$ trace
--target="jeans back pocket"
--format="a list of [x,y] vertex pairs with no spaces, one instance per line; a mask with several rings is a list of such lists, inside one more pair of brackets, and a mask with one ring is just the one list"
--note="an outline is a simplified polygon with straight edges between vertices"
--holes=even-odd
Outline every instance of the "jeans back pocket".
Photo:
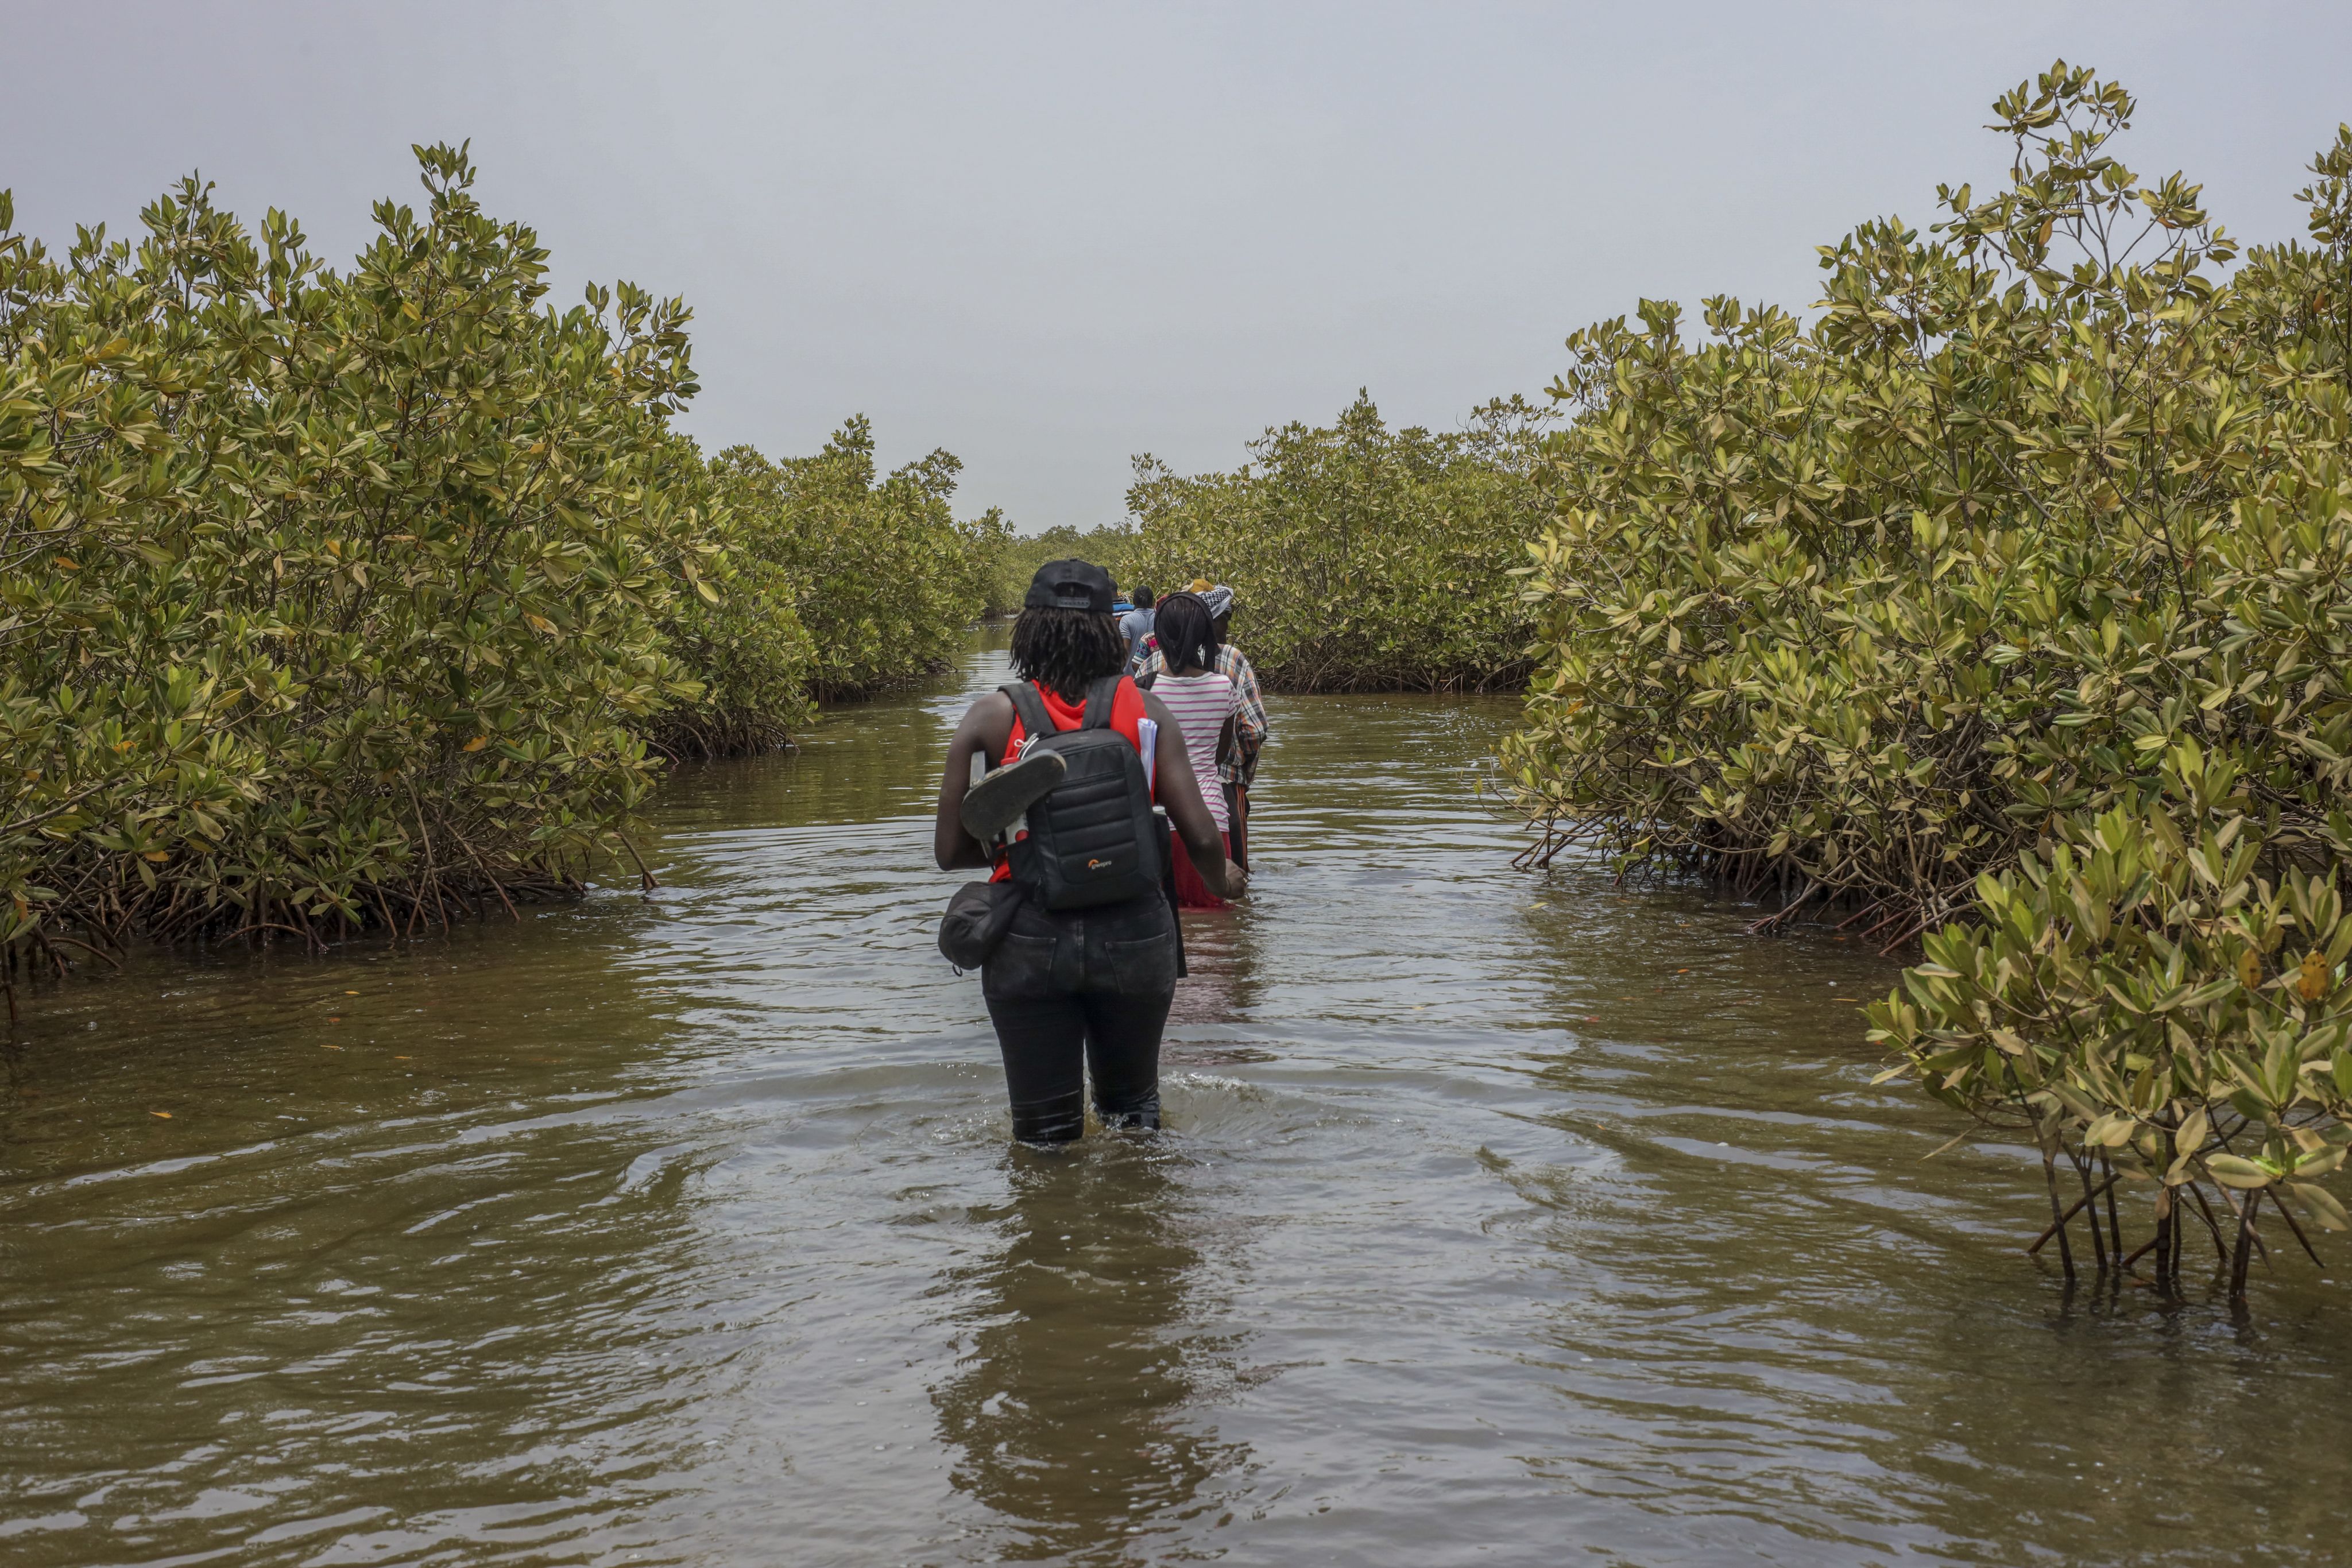
[[1107,943],[1105,946],[1115,990],[1122,996],[1148,996],[1172,993],[1177,978],[1177,946],[1172,931],[1140,939]]
[[1033,998],[1055,995],[1052,971],[1058,938],[1049,936],[1030,936],[1013,931],[1004,935],[982,968],[982,996],[1008,998]]

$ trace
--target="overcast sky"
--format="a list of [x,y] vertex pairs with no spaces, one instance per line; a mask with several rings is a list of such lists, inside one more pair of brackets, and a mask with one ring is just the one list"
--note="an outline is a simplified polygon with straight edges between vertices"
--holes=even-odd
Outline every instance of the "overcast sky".
[[58,244],[82,221],[123,225],[177,174],[199,169],[239,214],[286,207],[338,264],[364,242],[373,198],[417,196],[410,142],[470,138],[489,210],[537,225],[569,304],[585,280],[624,277],[691,302],[702,391],[687,425],[709,448],[745,440],[780,455],[813,451],[846,414],[869,413],[890,464],[943,445],[965,459],[960,512],[1002,504],[1023,528],[1117,519],[1132,453],[1149,450],[1184,469],[1233,465],[1266,424],[1331,417],[1363,384],[1394,422],[1454,427],[1477,402],[1549,382],[1566,331],[1656,295],[1691,301],[1718,290],[1802,308],[1818,297],[1813,246],[1886,212],[1927,221],[1938,180],[1998,180],[2004,145],[1982,128],[1993,96],[2063,55],[2125,80],[2142,103],[2124,155],[2146,176],[2185,168],[2231,231],[2253,240],[2300,233],[2301,168],[2352,110],[2352,4],[1880,0],[1874,4],[1337,5],[913,5],[130,4],[0,0],[9,112],[0,183],[16,189],[18,227]]

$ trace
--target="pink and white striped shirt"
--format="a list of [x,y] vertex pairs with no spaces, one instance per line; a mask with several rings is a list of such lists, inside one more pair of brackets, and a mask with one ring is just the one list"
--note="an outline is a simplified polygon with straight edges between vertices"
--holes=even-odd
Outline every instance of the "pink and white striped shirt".
[[1219,738],[1226,718],[1236,710],[1235,687],[1227,676],[1213,672],[1182,677],[1162,673],[1150,690],[1165,705],[1179,726],[1189,761],[1203,799],[1221,831],[1229,831],[1227,807],[1218,779],[1216,756]]

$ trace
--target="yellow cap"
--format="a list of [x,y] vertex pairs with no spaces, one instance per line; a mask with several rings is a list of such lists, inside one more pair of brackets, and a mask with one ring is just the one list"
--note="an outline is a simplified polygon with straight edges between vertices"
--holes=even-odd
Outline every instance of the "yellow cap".
[[1191,583],[1189,591],[1195,593],[1204,593],[1210,591],[1213,585],[1206,578],[1197,578]]

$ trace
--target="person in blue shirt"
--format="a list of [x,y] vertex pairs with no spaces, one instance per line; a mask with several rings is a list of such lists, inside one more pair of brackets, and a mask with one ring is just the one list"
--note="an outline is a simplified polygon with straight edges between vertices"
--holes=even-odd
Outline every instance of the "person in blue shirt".
[[1152,588],[1138,584],[1132,591],[1133,609],[1120,618],[1118,628],[1126,640],[1130,664],[1135,662],[1141,641],[1154,632],[1156,621],[1156,600]]

